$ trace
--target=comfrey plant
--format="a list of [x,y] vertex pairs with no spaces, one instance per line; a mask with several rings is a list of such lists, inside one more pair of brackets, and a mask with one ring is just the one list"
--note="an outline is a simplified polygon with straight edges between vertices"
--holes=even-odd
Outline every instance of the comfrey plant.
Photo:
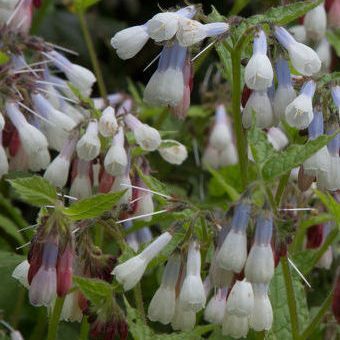
[[[0,68],[0,174],[2,178],[0,204],[5,212],[0,214],[0,231],[6,236],[1,242],[9,247],[19,241],[16,256],[4,250],[4,263],[12,263],[12,277],[28,290],[27,298],[19,296],[16,310],[21,310],[23,301],[47,308],[49,340],[56,339],[59,322],[80,322],[81,338],[105,339],[176,338],[280,338],[307,339],[324,334],[332,338],[335,322],[339,322],[339,272],[334,277],[334,285],[326,283],[316,300],[313,295],[325,269],[330,280],[336,270],[338,253],[334,243],[339,236],[340,144],[339,118],[340,98],[340,79],[332,56],[337,50],[336,31],[338,2],[306,1],[271,8],[268,12],[248,18],[220,15],[215,8],[206,16],[198,4],[163,11],[135,26],[116,32],[110,41],[114,51],[121,60],[133,59],[148,43],[151,52],[159,48],[159,53],[147,67],[158,61],[151,78],[141,87],[130,81],[129,93],[119,90],[108,93],[84,15],[90,4],[82,1],[74,2],[95,71],[88,70],[67,54],[69,50],[29,35],[35,1],[23,0],[11,2],[0,0],[1,39]],[[22,338],[16,327],[26,336],[25,323],[14,323],[28,314],[9,316],[6,307],[0,323],[13,340]],[[16,208],[12,208],[12,197],[39,208],[36,221],[27,226]],[[319,309],[314,304],[328,288],[329,293]],[[203,79],[198,91],[192,79]],[[12,327],[5,319],[14,320]]]

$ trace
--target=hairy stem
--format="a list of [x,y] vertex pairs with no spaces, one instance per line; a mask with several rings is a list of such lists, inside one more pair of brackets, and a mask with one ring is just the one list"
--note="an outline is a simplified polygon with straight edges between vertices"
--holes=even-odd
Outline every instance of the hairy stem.
[[89,324],[86,316],[83,316],[81,324],[80,331],[79,340],[86,340],[90,337],[88,336],[89,330]]
[[281,262],[285,285],[287,295],[287,299],[290,317],[291,322],[292,334],[292,338],[295,340],[295,339],[299,339],[299,331],[298,318],[297,309],[294,290],[291,274],[289,267],[288,261],[286,256],[282,257],[281,258]]
[[141,286],[140,281],[134,288],[133,290],[136,307],[144,323],[146,324],[146,318],[144,309],[144,305],[143,300]]
[[243,190],[247,185],[248,180],[247,171],[247,165],[248,161],[247,150],[247,143],[245,134],[243,128],[242,124],[240,104],[241,100],[241,49],[234,49],[231,54],[232,68],[232,76],[233,80],[232,87],[232,108],[234,125],[236,136],[236,141],[239,160],[240,168],[240,173],[243,186]]
[[106,101],[107,101],[107,92],[103,76],[95,50],[93,43],[87,24],[84,13],[79,12],[78,14],[85,42],[87,46],[92,64],[98,83],[99,91],[102,98]]
[[57,337],[58,323],[59,325],[60,316],[62,309],[64,303],[65,297],[61,298],[57,297],[55,301],[55,302],[52,314],[49,321],[48,330],[47,340],[55,340]]
[[277,207],[280,207],[281,200],[288,182],[290,176],[290,172],[281,177],[279,183],[275,196],[275,202]]
[[300,338],[300,339],[304,340],[306,339],[310,339],[319,323],[321,322],[324,315],[330,307],[332,301],[333,295],[333,291],[330,292],[330,293],[324,301],[317,313],[302,334]]

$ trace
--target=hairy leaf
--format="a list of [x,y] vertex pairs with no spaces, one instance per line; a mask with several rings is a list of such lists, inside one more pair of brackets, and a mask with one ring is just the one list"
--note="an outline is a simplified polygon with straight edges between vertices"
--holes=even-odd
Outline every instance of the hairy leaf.
[[4,230],[4,231],[18,242],[21,244],[25,243],[21,233],[19,232],[17,227],[15,223],[14,223],[8,218],[2,215],[0,215],[0,229]]
[[33,177],[20,178],[9,180],[10,183],[19,195],[20,199],[31,205],[34,205],[39,207],[47,205],[55,204],[57,198],[57,194],[55,189],[53,185],[43,178],[38,176],[31,176]]
[[288,147],[285,151],[279,152],[272,156],[263,164],[263,168],[262,173],[264,179],[269,181],[274,179],[279,176],[283,175],[292,169],[300,165],[309,158],[316,152],[326,145],[333,139],[335,135],[322,135],[316,139],[308,142],[303,145],[292,145]]
[[110,210],[111,210],[123,195],[125,191],[121,191],[121,192],[101,194],[96,195],[79,201],[71,205],[70,207],[63,210],[64,214],[68,216],[70,219],[75,220],[88,219],[97,217]]

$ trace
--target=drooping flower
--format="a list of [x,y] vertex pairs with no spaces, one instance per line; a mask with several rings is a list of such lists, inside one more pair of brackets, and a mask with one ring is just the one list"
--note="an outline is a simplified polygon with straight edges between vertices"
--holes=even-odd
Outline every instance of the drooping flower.
[[94,159],[99,156],[101,144],[98,135],[98,122],[95,120],[91,120],[93,121],[90,121],[84,134],[80,139],[77,144],[76,148],[77,152],[79,158],[85,160],[90,161]]
[[140,280],[143,275],[146,268],[148,264],[153,258],[157,256],[162,249],[169,243],[173,236],[168,232],[164,232],[148,246],[138,255],[115,267],[112,273],[116,278],[118,282],[122,284],[125,291],[132,289]]
[[273,81],[273,71],[271,63],[267,55],[267,43],[266,36],[263,30],[258,31],[254,38],[253,50],[253,54],[245,68],[245,82],[248,88],[255,90],[265,90],[271,86]]
[[218,265],[224,269],[233,271],[237,273],[241,272],[243,268],[246,261],[247,255],[247,239],[246,230],[249,221],[251,209],[251,205],[246,201],[239,203],[235,208],[234,215],[231,224],[231,228],[224,241],[217,255],[217,261]]
[[196,312],[204,308],[206,302],[206,298],[204,289],[203,284],[200,273],[201,265],[201,258],[199,246],[196,241],[192,241],[190,244],[187,257],[186,275],[183,282],[180,293],[179,298],[179,302],[185,310],[190,310]]
[[113,136],[117,131],[118,129],[118,125],[115,114],[115,110],[110,106],[108,106],[102,113],[102,115],[99,120],[98,129],[102,136],[107,137]]
[[[158,150],[162,158],[171,164],[179,165],[183,163],[187,157],[188,153],[186,147],[182,144],[177,141],[173,140],[163,140],[161,145]],[[167,146],[168,143],[170,143],[170,146]]]
[[321,66],[321,62],[318,56],[314,50],[307,46],[301,43],[297,42],[289,32],[282,27],[276,26],[274,33],[276,37],[282,46],[287,49],[292,63],[295,69],[303,75],[310,76],[320,71]]
[[327,38],[323,38],[320,42],[316,48],[316,52],[318,55],[320,59],[322,64],[321,68],[321,72],[328,73],[330,70],[330,68],[332,60],[332,51],[331,46],[328,41]]
[[210,323],[215,324],[222,324],[222,323],[224,316],[226,305],[226,298],[228,290],[227,288],[219,288],[216,293],[212,296],[207,305],[204,311],[204,320]]
[[175,311],[176,299],[176,285],[179,275],[181,262],[178,253],[170,257],[166,265],[163,273],[161,285],[160,286],[153,297],[149,305],[148,312],[148,318],[152,321],[158,321],[164,324],[170,323],[174,316]]
[[323,2],[321,4],[311,10],[307,13],[306,14],[304,18],[304,25],[306,32],[307,38],[314,41],[319,41],[325,36],[327,25],[327,17]]
[[176,302],[175,311],[174,316],[171,322],[171,327],[172,325],[173,330],[189,331],[191,330],[195,327],[196,319],[196,314],[197,313],[192,310],[186,310],[183,306],[179,299],[177,299]]
[[307,41],[306,31],[304,25],[296,25],[289,28],[289,31],[297,42],[305,44]]
[[311,80],[304,84],[300,92],[300,95],[295,98],[286,108],[285,113],[285,119],[289,125],[298,129],[303,129],[307,128],[313,119],[313,110],[312,101],[314,94],[316,86],[314,81]]

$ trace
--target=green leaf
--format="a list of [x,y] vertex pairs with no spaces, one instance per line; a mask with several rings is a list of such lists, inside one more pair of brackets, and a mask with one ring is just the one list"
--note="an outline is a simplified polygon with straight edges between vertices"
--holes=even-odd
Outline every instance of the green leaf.
[[335,134],[329,136],[323,135],[314,140],[310,141],[303,145],[293,145],[289,146],[286,150],[282,152],[278,152],[269,158],[263,165],[262,175],[265,180],[270,181],[274,179],[279,176],[283,175],[292,169],[302,164],[306,160],[319,150],[326,145],[334,138]]
[[[164,195],[170,195],[170,193],[167,186],[156,178],[152,176],[143,174],[143,173],[138,167],[137,170],[139,176],[140,176],[142,180],[150,190],[152,190],[156,192],[158,192]],[[161,196],[157,195],[155,195],[159,197]]]
[[93,6],[99,2],[101,0],[74,0],[74,6],[75,4],[76,11],[81,12],[85,12],[88,8]]
[[55,189],[53,185],[43,178],[38,176],[31,176],[33,177],[20,178],[9,180],[10,183],[19,195],[20,199],[31,205],[37,206],[39,207],[47,205],[54,205],[57,199],[57,194]]
[[10,269],[12,269],[20,263],[25,260],[25,256],[19,255],[17,254],[4,251],[0,251],[0,268],[5,268],[10,267]]
[[101,215],[105,212],[111,210],[123,195],[125,191],[122,191],[114,193],[98,194],[94,196],[78,201],[71,205],[70,207],[63,210],[64,214],[68,216],[70,219],[75,220],[88,219],[97,217]]
[[97,279],[74,276],[73,278],[74,282],[88,300],[90,300],[94,305],[98,305],[102,303],[106,299],[111,298],[113,293],[113,287],[108,283],[102,280]]
[[229,13],[230,17],[232,15],[236,15],[240,12],[247,6],[250,1],[251,0],[235,0],[232,8]]
[[0,194],[0,208],[2,212],[2,214],[11,219],[14,223],[20,227],[23,227],[27,225],[27,223],[24,218],[23,218],[20,210],[14,206],[13,206],[12,202],[4,197]]
[[3,65],[7,63],[10,59],[10,57],[5,53],[1,51],[0,52],[0,65]]
[[[272,328],[269,335],[269,339],[275,338],[278,339],[292,339],[291,327],[288,304],[287,303],[287,297],[284,279],[282,271],[281,264],[275,269],[275,274],[270,285],[269,295],[273,309],[274,320]],[[305,291],[303,286],[298,276],[294,273],[292,273],[292,277],[298,313],[298,319],[301,329],[305,328],[309,320],[309,315]]]
[[328,41],[332,46],[335,50],[338,57],[340,57],[340,32],[328,31],[327,30],[326,35]]
[[232,201],[236,201],[239,199],[240,195],[236,190],[234,187],[227,183],[225,179],[219,172],[208,165],[205,165],[208,170],[221,187],[228,195]]
[[316,190],[315,191],[315,192],[317,196],[322,202],[323,204],[329,212],[331,214],[332,214],[338,226],[339,229],[340,227],[340,212],[339,203],[328,193],[324,193],[320,191]]
[[249,131],[248,136],[248,138],[249,144],[255,161],[261,166],[270,157],[274,156],[276,153],[271,143],[268,141],[267,136],[262,130],[258,128],[257,128],[254,123]]
[[21,244],[22,244],[25,242],[23,238],[21,233],[19,232],[17,227],[16,224],[6,217],[2,215],[0,215],[0,229],[4,230],[4,231],[18,242]]

